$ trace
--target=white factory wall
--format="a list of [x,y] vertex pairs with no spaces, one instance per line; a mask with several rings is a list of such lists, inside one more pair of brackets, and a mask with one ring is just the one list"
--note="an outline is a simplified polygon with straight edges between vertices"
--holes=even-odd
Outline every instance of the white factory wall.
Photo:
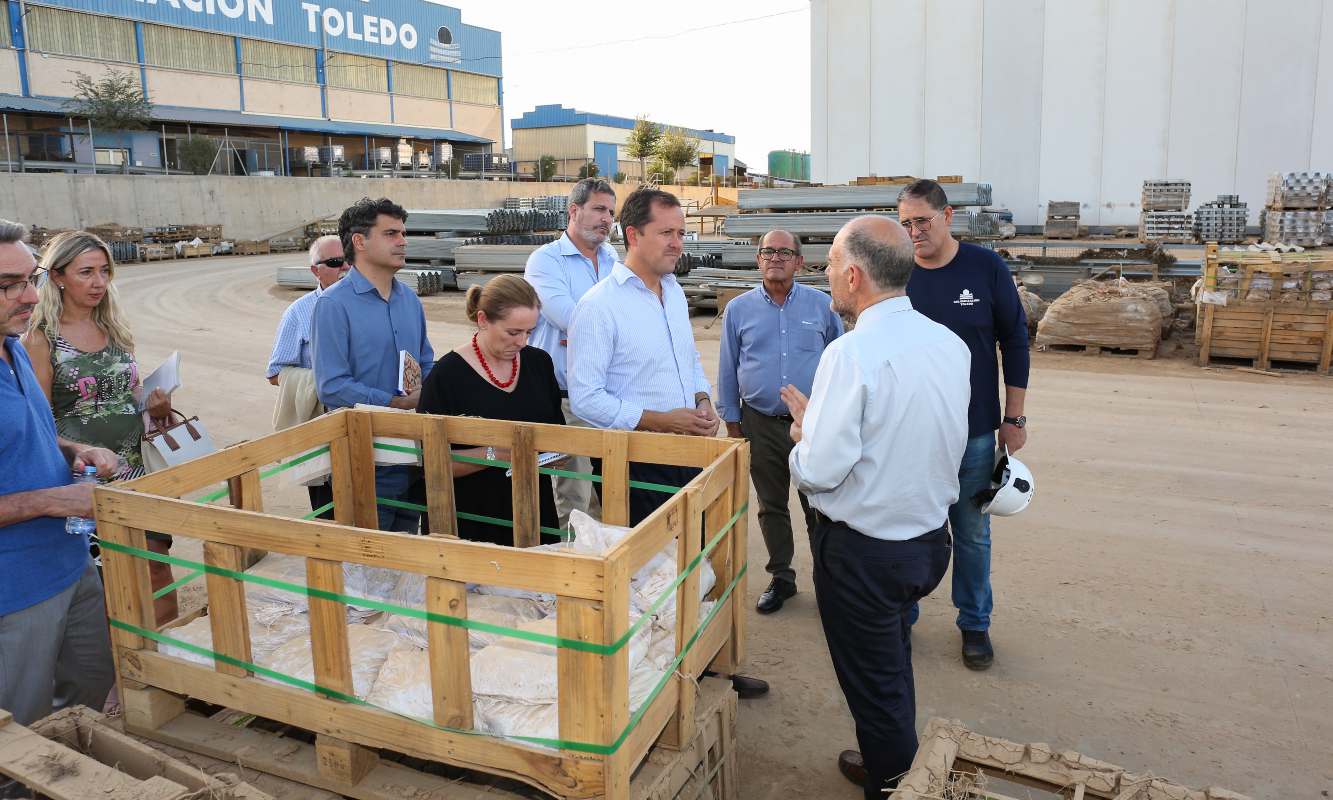
[[1240,194],[1256,224],[1269,173],[1333,169],[1333,0],[887,0],[811,0],[812,178],[838,184],[862,175],[960,175],[993,183],[995,203],[1012,209],[1019,224],[1041,224],[1048,200],[1080,200],[1085,225],[1137,225],[1142,180],[1177,177],[1193,181],[1192,207],[1224,193]]

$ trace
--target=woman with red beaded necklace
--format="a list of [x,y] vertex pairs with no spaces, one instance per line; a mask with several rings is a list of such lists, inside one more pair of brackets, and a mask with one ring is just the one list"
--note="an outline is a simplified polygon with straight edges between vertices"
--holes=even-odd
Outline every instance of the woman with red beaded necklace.
[[[540,301],[531,286],[517,275],[499,275],[482,286],[471,286],[466,297],[466,315],[478,328],[468,342],[441,357],[423,384],[417,412],[537,423],[564,424],[560,391],[549,354],[526,343],[539,318]],[[456,511],[503,520],[512,520],[511,483],[503,468],[464,462],[453,463]],[[512,529],[494,524],[459,518],[457,525],[460,538],[506,545],[512,544]],[[540,526],[554,529],[559,523],[549,476],[540,477]],[[509,461],[508,449],[460,446],[453,453],[480,459]]]

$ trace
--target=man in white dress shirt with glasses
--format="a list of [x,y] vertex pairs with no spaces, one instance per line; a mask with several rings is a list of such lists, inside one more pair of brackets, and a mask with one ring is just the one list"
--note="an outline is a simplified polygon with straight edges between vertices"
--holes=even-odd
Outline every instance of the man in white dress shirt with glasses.
[[950,560],[949,508],[958,498],[958,465],[968,438],[970,350],[952,331],[913,310],[904,290],[915,265],[911,239],[899,224],[885,217],[859,217],[842,228],[831,247],[828,271],[834,310],[857,321],[855,329],[829,344],[820,361],[809,400],[791,385],[782,391],[793,418],[791,436],[797,443],[788,460],[794,484],[807,495],[817,520],[812,536],[816,598],[835,671],[855,722],[860,751],[843,751],[838,766],[849,779],[863,784],[866,798],[880,798],[910,766],[917,747],[909,617],[913,604],[935,590]]

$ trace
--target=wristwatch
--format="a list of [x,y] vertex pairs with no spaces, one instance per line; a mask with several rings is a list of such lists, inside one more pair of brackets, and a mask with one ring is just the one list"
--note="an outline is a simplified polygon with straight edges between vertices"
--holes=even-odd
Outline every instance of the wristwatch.
[[1026,425],[1026,416],[1022,415],[1015,417],[1010,417],[1006,416],[1002,418],[1003,423],[1013,425],[1018,428],[1023,429]]
[[485,452],[485,459],[488,461],[496,461],[496,449],[492,446],[487,446]]

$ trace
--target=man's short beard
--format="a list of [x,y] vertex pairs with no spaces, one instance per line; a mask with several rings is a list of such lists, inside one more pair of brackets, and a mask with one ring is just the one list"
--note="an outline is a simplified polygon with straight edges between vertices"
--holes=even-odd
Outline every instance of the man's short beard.
[[579,228],[579,233],[585,242],[596,245],[600,245],[609,239],[609,232],[604,234],[595,228]]

